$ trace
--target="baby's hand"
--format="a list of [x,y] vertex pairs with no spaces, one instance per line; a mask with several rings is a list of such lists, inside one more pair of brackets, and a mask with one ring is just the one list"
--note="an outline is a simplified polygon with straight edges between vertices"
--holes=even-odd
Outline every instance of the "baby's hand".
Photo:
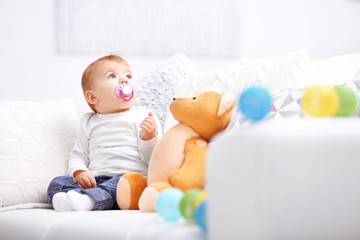
[[78,170],[74,172],[74,178],[78,185],[80,187],[84,189],[96,187],[96,181],[94,177],[90,172],[83,170]]
[[146,117],[140,125],[141,130],[140,135],[141,139],[145,140],[146,141],[153,139],[156,136],[155,133],[157,126],[155,119],[152,112],[150,112],[148,116],[149,117]]

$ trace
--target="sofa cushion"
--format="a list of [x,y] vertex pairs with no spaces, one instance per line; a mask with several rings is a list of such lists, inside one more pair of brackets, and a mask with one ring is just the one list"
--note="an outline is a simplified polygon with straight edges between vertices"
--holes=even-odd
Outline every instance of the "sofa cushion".
[[[266,116],[266,120],[276,121],[289,119],[306,118],[310,116],[305,115],[301,107],[301,99],[306,89],[311,86],[321,84],[332,86],[341,85],[350,89],[360,98],[360,54],[346,54],[322,60],[312,61],[310,62],[308,67],[302,75],[304,80],[298,82],[295,86],[281,89],[273,93],[272,91],[273,105],[271,112]],[[241,127],[252,124],[250,120],[246,119],[241,113],[238,113],[238,117]],[[359,116],[359,106],[356,115]]]
[[304,51],[297,51],[282,56],[252,61],[253,60],[243,59],[237,61],[224,68],[215,69],[209,72],[201,72],[197,75],[197,79],[187,79],[177,90],[176,94],[182,94],[182,93],[197,89],[211,89],[233,93],[238,96],[245,88],[254,85],[260,85],[266,87],[271,93],[275,93],[283,89],[299,86],[305,82],[309,64],[309,59],[307,53]]
[[17,101],[0,101],[0,118],[1,122],[0,127],[0,207],[7,207],[18,204],[21,204],[22,209],[26,203],[33,203],[29,206],[35,207],[34,203],[48,203],[47,189],[48,185],[53,178],[60,175],[66,175],[68,156],[72,148],[77,134],[78,122],[77,113],[73,101],[68,98],[62,100],[43,102]]
[[[270,112],[265,118],[267,120],[274,121],[278,121],[290,119],[305,118],[310,118],[303,111],[301,105],[301,100],[308,86],[298,87],[289,89],[285,89],[277,93],[272,95],[273,103],[272,108]],[[359,97],[360,95],[360,79],[354,77],[354,79],[343,83],[338,85],[344,86],[350,89]],[[240,112],[238,118],[238,119],[242,127],[248,125],[253,123],[244,117]],[[359,116],[359,104],[358,108],[354,116]]]
[[1,239],[21,239],[32,240],[45,239],[58,240],[62,239],[111,240],[115,239],[140,240],[154,239],[161,240],[205,240],[206,236],[196,224],[193,224],[183,219],[178,221],[166,221],[157,213],[145,213],[138,210],[124,210],[88,211],[78,212],[74,211],[66,212],[59,212],[49,209],[26,209],[28,210],[8,211],[0,214],[0,225]]
[[[317,84],[326,84],[332,86],[339,85],[343,85],[350,88],[359,95],[360,85],[360,54],[351,54],[341,55],[321,60],[310,61],[305,51],[298,51],[277,57],[255,60],[242,59],[231,64],[227,68],[215,69],[209,72],[198,72],[196,80],[190,78],[184,80],[175,93],[179,95],[190,90],[201,89],[215,90],[234,93],[238,98],[244,89],[250,86],[259,85],[268,89],[273,98],[273,110],[268,114],[267,119],[276,120],[274,121],[292,118],[299,118],[306,117],[302,111],[300,100],[307,87]],[[238,116],[233,117],[232,121],[228,128],[244,126],[252,123],[240,113],[236,113],[236,107],[233,112]],[[166,121],[165,130],[178,123],[172,117],[168,110]],[[240,124],[233,124],[234,120]]]
[[173,98],[177,89],[185,83],[189,82],[194,79],[195,79],[198,72],[197,68],[193,62],[188,59],[184,54],[176,54],[161,65],[147,74],[137,82],[138,93],[137,100],[135,104],[137,106],[144,106],[153,111],[158,117],[164,130],[169,105]]
[[[233,93],[238,98],[243,90],[250,86],[257,85],[263,86],[269,90],[272,95],[276,94],[285,89],[295,88],[304,84],[307,80],[306,76],[308,72],[310,62],[306,51],[297,51],[281,56],[270,58],[255,60],[242,59],[231,64],[225,68],[215,69],[209,72],[199,72],[195,74],[196,78],[189,78],[183,79],[182,84],[176,89],[175,94],[182,95],[183,93],[197,89],[212,90],[227,92]],[[241,124],[247,121],[240,113],[239,116],[234,116],[229,124],[228,129],[239,126],[235,121],[238,118]],[[168,129],[177,123],[172,117],[168,110],[165,129]],[[234,115],[236,115],[236,108],[234,108]]]

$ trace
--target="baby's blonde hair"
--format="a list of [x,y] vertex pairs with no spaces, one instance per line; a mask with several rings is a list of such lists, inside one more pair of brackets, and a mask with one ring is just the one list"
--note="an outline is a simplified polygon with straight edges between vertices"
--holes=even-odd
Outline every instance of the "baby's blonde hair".
[[[94,70],[97,66],[100,63],[104,61],[112,61],[129,66],[129,65],[126,60],[125,60],[119,56],[111,54],[100,58],[96,60],[90,64],[88,66],[83,73],[81,81],[81,84],[84,95],[85,96],[86,91],[91,89],[93,85],[94,79],[92,78],[92,74]],[[96,112],[94,106],[88,103],[88,104],[92,110]]]

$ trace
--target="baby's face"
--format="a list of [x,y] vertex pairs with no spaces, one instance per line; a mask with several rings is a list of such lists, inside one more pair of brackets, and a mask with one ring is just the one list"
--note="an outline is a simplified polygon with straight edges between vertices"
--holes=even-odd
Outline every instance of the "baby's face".
[[[136,100],[136,90],[134,82],[132,73],[128,65],[113,61],[104,61],[99,63],[96,67],[93,72],[93,93],[98,101],[93,105],[98,113],[103,114],[122,112],[130,109]],[[131,84],[133,88],[133,96],[130,101],[126,101],[120,97],[116,96],[116,86],[119,84]]]

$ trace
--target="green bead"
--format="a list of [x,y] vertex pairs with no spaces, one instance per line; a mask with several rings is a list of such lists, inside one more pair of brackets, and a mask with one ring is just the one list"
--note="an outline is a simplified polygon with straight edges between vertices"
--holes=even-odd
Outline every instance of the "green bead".
[[195,209],[194,202],[197,197],[202,191],[203,190],[197,189],[191,189],[186,192],[180,203],[180,211],[183,217],[190,221],[194,219]]
[[355,114],[357,107],[358,103],[357,98],[354,92],[350,89],[344,86],[335,86],[334,88],[338,94],[340,99],[340,104],[335,116],[351,116]]

